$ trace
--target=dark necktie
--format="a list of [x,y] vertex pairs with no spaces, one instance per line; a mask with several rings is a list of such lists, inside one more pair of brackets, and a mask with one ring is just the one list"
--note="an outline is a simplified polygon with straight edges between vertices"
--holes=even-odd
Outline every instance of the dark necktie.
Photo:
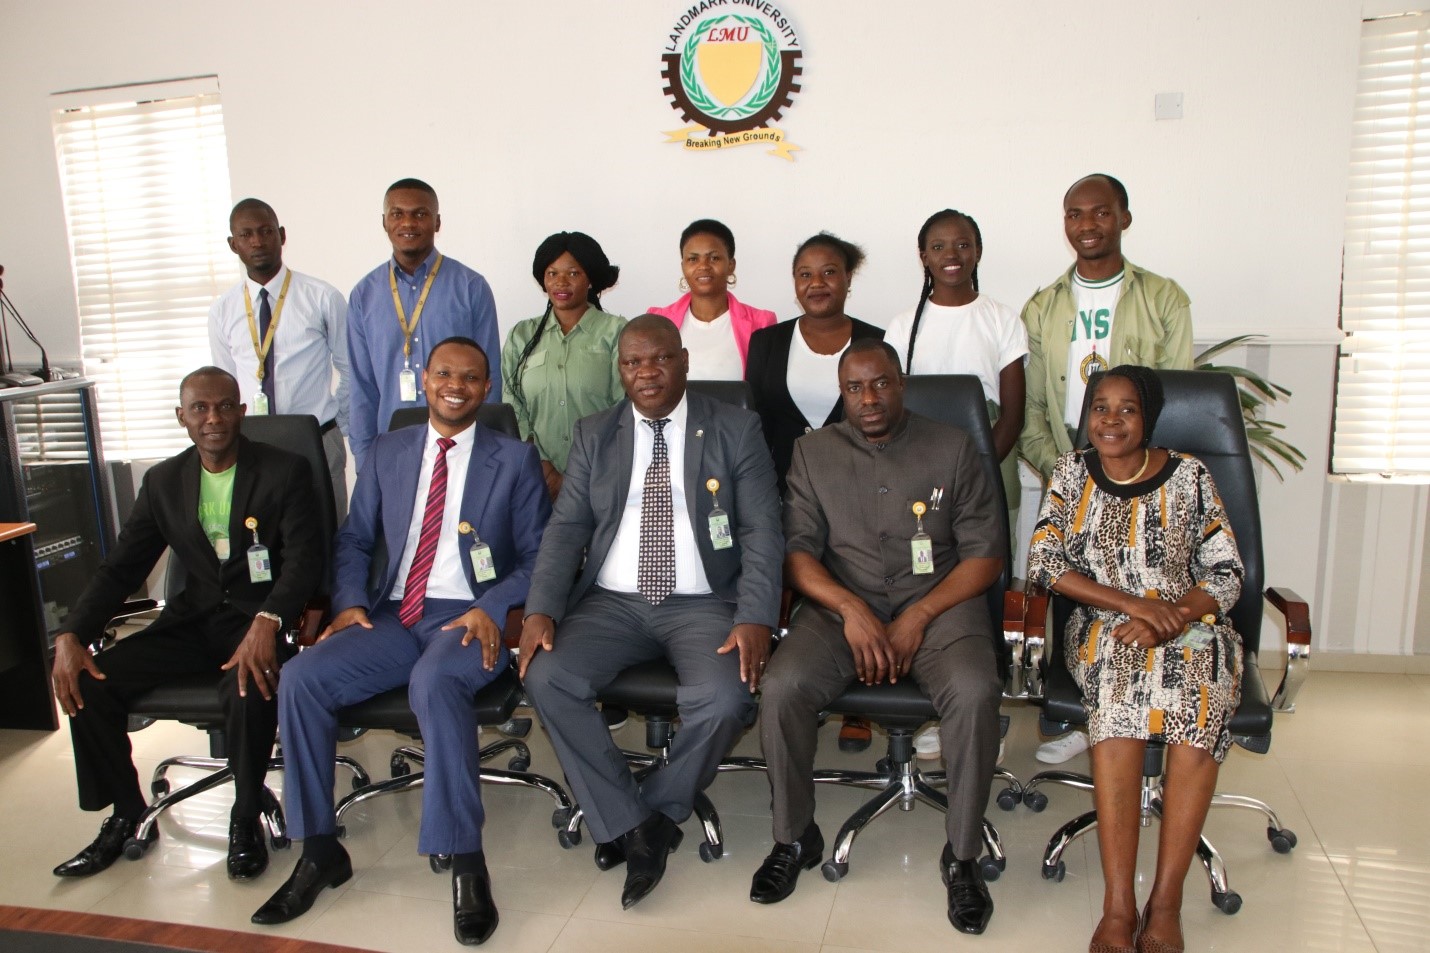
[[654,429],[654,444],[652,461],[645,474],[643,489],[638,566],[638,592],[653,605],[659,605],[673,590],[676,582],[672,495],[668,449],[663,434],[663,428],[670,421],[663,419],[644,421]]
[[[276,346],[270,346],[264,361],[264,373],[261,390],[268,398],[268,413],[277,414],[275,393],[274,370],[276,362]],[[266,288],[261,288],[259,296],[259,317],[258,322],[260,347],[266,341],[272,318],[272,313],[269,294]]]
[[433,565],[440,535],[445,507],[448,478],[447,453],[456,441],[442,436],[437,440],[438,452],[434,460],[430,484],[416,551],[404,587],[404,592],[399,611],[399,620],[409,628],[422,618],[427,584]]

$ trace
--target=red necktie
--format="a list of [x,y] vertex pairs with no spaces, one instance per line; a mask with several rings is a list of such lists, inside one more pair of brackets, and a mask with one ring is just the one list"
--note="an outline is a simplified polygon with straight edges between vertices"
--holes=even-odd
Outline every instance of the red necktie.
[[427,583],[432,569],[440,534],[445,507],[448,472],[446,454],[456,441],[442,436],[437,441],[438,453],[434,461],[428,495],[416,551],[404,587],[404,593],[399,611],[399,620],[409,628],[422,618]]

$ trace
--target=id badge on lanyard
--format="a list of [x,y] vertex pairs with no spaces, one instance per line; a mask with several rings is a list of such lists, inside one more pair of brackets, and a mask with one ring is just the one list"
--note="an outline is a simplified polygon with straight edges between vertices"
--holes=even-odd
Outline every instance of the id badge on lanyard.
[[462,521],[458,526],[459,533],[466,535],[470,534],[472,538],[469,555],[475,577],[478,582],[488,582],[494,580],[496,576],[493,557],[489,545],[482,541],[477,534],[474,527],[468,521]]
[[927,511],[926,503],[919,501],[912,504],[912,511],[916,517],[916,531],[911,540],[911,563],[912,573],[916,575],[933,574],[934,568],[931,537],[926,533],[923,525],[922,518]]
[[720,485],[718,479],[712,477],[706,481],[705,486],[712,496],[713,508],[708,518],[708,528],[712,545],[715,550],[730,549],[733,545],[729,516],[720,506],[717,495]]
[[251,516],[245,519],[244,524],[253,534],[254,543],[247,549],[247,558],[250,581],[254,583],[271,582],[273,577],[269,549],[260,542],[257,530],[258,521]]

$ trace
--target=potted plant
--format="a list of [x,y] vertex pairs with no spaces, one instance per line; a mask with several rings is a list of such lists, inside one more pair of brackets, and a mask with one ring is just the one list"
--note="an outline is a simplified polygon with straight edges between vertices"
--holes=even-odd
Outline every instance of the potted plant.
[[1267,419],[1263,415],[1268,405],[1290,398],[1292,391],[1274,383],[1245,367],[1212,363],[1212,357],[1263,336],[1249,334],[1234,337],[1218,343],[1195,356],[1195,369],[1226,373],[1236,378],[1244,421],[1251,452],[1264,463],[1284,482],[1285,478],[1280,469],[1280,463],[1285,463],[1297,471],[1303,470],[1306,457],[1299,449],[1289,444],[1277,434],[1285,428],[1283,424]]

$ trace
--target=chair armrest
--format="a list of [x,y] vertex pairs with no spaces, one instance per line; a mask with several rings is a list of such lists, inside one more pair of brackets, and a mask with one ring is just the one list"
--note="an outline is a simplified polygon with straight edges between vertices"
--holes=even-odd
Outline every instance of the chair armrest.
[[298,620],[292,635],[292,644],[301,649],[314,645],[330,613],[331,607],[330,599],[324,595],[312,599],[306,604]]
[[1283,678],[1272,700],[1272,710],[1281,713],[1291,713],[1295,711],[1295,699],[1308,676],[1312,637],[1308,603],[1292,590],[1284,587],[1269,587],[1265,592],[1266,600],[1283,615],[1285,623],[1285,634],[1287,650],[1287,664]]
[[1025,596],[1026,602],[1024,628],[1026,637],[1046,638],[1047,621],[1051,597],[1051,591],[1039,584],[1027,583]]
[[513,606],[508,612],[503,633],[503,643],[508,650],[515,650],[519,647],[525,614],[524,605]]

